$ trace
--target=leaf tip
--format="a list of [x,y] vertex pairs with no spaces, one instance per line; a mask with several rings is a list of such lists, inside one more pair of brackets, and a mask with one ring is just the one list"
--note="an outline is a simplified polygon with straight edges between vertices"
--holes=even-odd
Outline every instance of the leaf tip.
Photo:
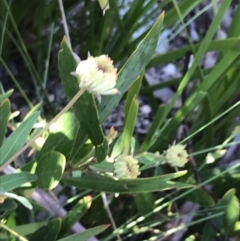
[[63,37],[63,41],[67,41],[67,38],[65,34]]

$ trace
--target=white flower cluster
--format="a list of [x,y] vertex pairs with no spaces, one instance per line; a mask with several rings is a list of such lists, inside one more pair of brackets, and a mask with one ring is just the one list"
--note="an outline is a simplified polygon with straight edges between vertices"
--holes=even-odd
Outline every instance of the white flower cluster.
[[115,161],[113,165],[115,175],[119,178],[132,178],[130,179],[137,178],[140,174],[138,160],[134,159],[132,156],[126,155],[120,155]]
[[119,93],[118,89],[115,88],[116,83],[117,79],[117,69],[113,67],[113,62],[109,57],[105,55],[102,55],[98,57],[94,57],[90,56],[87,60],[80,61],[76,69],[76,72],[72,72],[71,74],[76,76],[78,78],[79,82],[79,87],[85,89],[89,92],[98,96],[101,95],[113,95]]
[[186,150],[184,145],[177,144],[179,145],[174,145],[169,148],[165,153],[166,162],[170,164],[173,167],[183,167],[188,161],[188,154]]

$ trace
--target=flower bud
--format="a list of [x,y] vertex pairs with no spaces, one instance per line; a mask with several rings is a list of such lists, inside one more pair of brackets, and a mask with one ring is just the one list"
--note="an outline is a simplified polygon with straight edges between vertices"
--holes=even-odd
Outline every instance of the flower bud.
[[131,156],[124,155],[120,155],[115,161],[115,162],[113,165],[115,175],[119,178],[137,178],[138,175],[140,175],[138,160],[135,159]]
[[165,153],[166,162],[170,164],[173,167],[183,167],[188,161],[188,154],[186,150],[184,145],[177,144],[179,145],[174,145],[169,148]]

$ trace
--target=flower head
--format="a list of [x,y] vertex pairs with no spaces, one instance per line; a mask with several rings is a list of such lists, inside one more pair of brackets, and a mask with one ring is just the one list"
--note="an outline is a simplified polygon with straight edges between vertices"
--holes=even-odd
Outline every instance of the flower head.
[[115,161],[115,162],[113,165],[115,175],[119,178],[137,178],[138,175],[140,175],[138,160],[135,159],[131,156],[124,155],[120,155]]
[[78,65],[75,72],[70,73],[74,75],[78,78],[80,85],[79,83],[79,87],[85,89],[91,93],[92,93],[96,95],[111,95],[119,93],[119,92],[115,87],[117,79],[117,69],[113,67],[113,62],[109,57],[105,55],[102,55],[98,57],[93,57],[91,56],[86,60],[81,61]]
[[186,150],[185,151],[185,147],[186,146],[178,144],[180,145],[174,145],[169,148],[165,153],[166,162],[170,164],[173,167],[183,167],[188,161],[188,154]]

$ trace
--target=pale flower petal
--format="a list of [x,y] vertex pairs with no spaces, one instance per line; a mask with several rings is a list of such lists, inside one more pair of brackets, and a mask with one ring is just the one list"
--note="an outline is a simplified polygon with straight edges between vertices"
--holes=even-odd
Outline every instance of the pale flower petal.
[[103,93],[101,94],[104,95],[109,95],[120,94],[119,90],[115,88],[113,88],[115,89],[107,90]]
[[105,55],[100,55],[102,56],[94,57],[90,56],[87,60],[81,61],[78,65],[75,72],[70,73],[78,78],[79,82],[79,87],[85,89],[91,93],[97,95],[111,95],[119,93],[119,92],[115,87],[117,79],[117,69],[113,67],[113,62],[109,57]]

